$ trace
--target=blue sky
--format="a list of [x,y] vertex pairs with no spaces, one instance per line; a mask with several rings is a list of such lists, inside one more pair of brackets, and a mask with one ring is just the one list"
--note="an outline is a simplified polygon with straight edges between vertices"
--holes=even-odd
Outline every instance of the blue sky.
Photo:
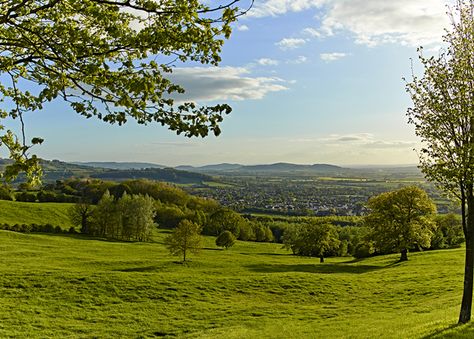
[[222,124],[222,134],[218,138],[211,136],[204,139],[187,139],[157,125],[139,126],[133,122],[120,127],[79,116],[61,102],[53,102],[40,112],[31,113],[25,117],[28,136],[43,136],[46,143],[35,148],[35,153],[44,158],[68,161],[142,161],[174,166],[183,164],[200,165],[225,162],[252,164],[283,162],[347,165],[382,164],[417,164],[416,148],[420,145],[404,114],[410,103],[402,78],[411,75],[411,58],[415,58],[415,71],[421,70],[416,64],[416,47],[422,45],[433,52],[439,49],[443,29],[450,26],[445,12],[447,0],[256,0],[253,9],[235,25],[233,34],[224,47],[220,67],[213,68],[197,65],[176,65],[172,78],[187,90],[182,98],[200,103],[228,102],[234,109]]

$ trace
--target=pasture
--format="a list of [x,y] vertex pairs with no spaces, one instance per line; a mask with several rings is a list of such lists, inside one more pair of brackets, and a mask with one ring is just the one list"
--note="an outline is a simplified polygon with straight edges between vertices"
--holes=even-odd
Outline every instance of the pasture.
[[163,243],[166,232],[158,232],[153,243],[115,242],[69,235],[29,234],[0,231],[0,246],[2,253],[0,283],[0,337],[151,338],[155,337],[208,338],[411,338],[471,337],[474,331],[471,326],[456,328],[463,276],[463,249],[410,253],[408,262],[397,263],[398,255],[381,256],[358,261],[347,258],[330,258],[322,265],[317,258],[304,258],[292,256],[277,244],[239,242],[228,251],[215,248],[214,238],[208,237],[202,253],[183,265],[177,257],[171,257]]

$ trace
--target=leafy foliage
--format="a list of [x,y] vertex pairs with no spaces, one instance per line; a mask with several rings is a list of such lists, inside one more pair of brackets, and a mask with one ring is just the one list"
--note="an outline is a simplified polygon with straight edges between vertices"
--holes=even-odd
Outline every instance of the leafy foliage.
[[395,191],[383,193],[370,199],[368,203],[369,213],[365,219],[365,223],[370,230],[370,237],[379,253],[391,253],[394,251],[405,251],[414,246],[420,246],[426,248],[430,246],[431,237],[434,226],[431,217],[436,211],[434,204],[423,190],[415,186],[408,186]]
[[447,48],[437,57],[424,57],[421,48],[419,58],[424,68],[423,78],[413,76],[412,82],[406,84],[414,106],[408,110],[409,122],[414,124],[416,133],[422,139],[424,146],[421,153],[420,167],[428,179],[434,182],[443,190],[461,202],[462,222],[466,245],[465,279],[459,323],[467,323],[471,318],[472,299],[474,284],[474,259],[471,253],[474,251],[474,92],[474,37],[474,0],[456,0],[455,14],[451,14],[452,28],[444,37]]
[[127,1],[80,0],[45,0],[37,1],[7,0],[1,2],[0,13],[0,94],[6,99],[4,107],[0,109],[0,118],[9,117],[20,120],[22,136],[20,140],[9,130],[0,139],[0,145],[7,147],[14,162],[4,173],[5,179],[12,179],[21,171],[26,171],[32,181],[41,173],[36,156],[27,156],[31,146],[42,142],[42,138],[33,138],[28,145],[25,139],[23,116],[25,112],[41,110],[47,102],[60,98],[68,103],[75,112],[89,118],[94,116],[108,123],[124,124],[130,118],[141,124],[156,122],[186,136],[206,136],[210,131],[219,136],[219,124],[231,108],[225,104],[199,107],[190,102],[175,105],[171,95],[185,92],[183,88],[171,82],[167,76],[176,62],[192,61],[203,64],[218,65],[224,39],[229,38],[231,33],[231,24],[239,14],[234,0],[212,8],[197,0]]
[[186,261],[186,257],[189,252],[196,254],[201,250],[203,240],[201,235],[202,227],[194,222],[187,220],[182,220],[171,235],[168,236],[165,240],[167,247],[172,255],[183,256],[183,262]]
[[323,223],[315,221],[305,224],[301,224],[296,227],[287,230],[284,235],[284,248],[291,249],[294,254],[304,256],[310,256],[319,257],[322,263],[324,257],[331,254],[334,255],[339,247],[340,243],[336,227],[328,223]]
[[107,190],[104,195],[92,212],[92,217],[88,227],[88,234],[104,237],[123,240],[148,241],[150,238],[152,230],[154,226],[154,216],[155,212],[154,205],[154,200],[148,196],[138,195],[127,195],[126,193],[117,201]]
[[81,233],[87,234],[90,232],[89,227],[91,219],[93,215],[93,206],[87,203],[81,202],[75,204],[69,208],[68,213],[72,224],[76,226],[79,225]]
[[235,244],[236,240],[236,238],[230,231],[226,230],[227,231],[224,231],[217,237],[215,242],[217,247],[218,246],[220,247],[224,247],[227,249],[231,247]]
[[451,214],[444,215],[437,215],[434,219],[436,226],[431,242],[431,249],[453,248],[458,247],[464,242],[464,236],[462,230],[462,226],[461,221],[459,215]]

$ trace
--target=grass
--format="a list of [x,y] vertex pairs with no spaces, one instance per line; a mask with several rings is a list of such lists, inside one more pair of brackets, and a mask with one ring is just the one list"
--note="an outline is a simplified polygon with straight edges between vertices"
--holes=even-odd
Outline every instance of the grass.
[[55,226],[60,226],[64,229],[68,229],[72,225],[69,219],[67,211],[72,204],[68,203],[41,203],[19,202],[0,200],[0,223],[6,223],[11,225],[18,224],[51,224]]
[[347,258],[330,258],[323,265],[316,259],[295,257],[282,250],[277,244],[239,242],[230,250],[219,250],[213,245],[214,238],[206,238],[206,247],[199,256],[192,256],[191,261],[184,264],[169,255],[163,243],[165,232],[158,233],[153,243],[112,242],[83,238],[79,236],[23,234],[0,230],[0,246],[2,253],[0,264],[0,337],[41,338],[145,338],[160,337],[201,338],[455,338],[459,336],[472,337],[474,330],[471,326],[455,328],[461,297],[463,274],[463,249],[410,253],[408,262],[397,263],[398,255],[381,256],[358,261]]

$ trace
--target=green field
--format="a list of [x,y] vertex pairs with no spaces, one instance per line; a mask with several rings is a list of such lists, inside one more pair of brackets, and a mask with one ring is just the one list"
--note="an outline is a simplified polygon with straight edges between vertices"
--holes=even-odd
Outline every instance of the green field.
[[68,216],[68,210],[72,204],[66,203],[40,203],[18,202],[0,200],[0,223],[5,223],[10,225],[19,224],[51,224],[55,226],[60,226],[64,229],[67,229],[72,226]]
[[94,240],[78,236],[27,234],[0,231],[0,244],[2,252],[0,284],[0,337],[33,338],[39,337],[72,338],[144,338],[151,337],[230,338],[403,338],[473,337],[474,328],[452,328],[457,319],[463,278],[463,249],[411,253],[409,262],[397,263],[398,255],[383,256],[357,261],[346,258],[330,258],[322,265],[315,259],[291,256],[277,244],[239,242],[228,251],[216,249],[211,238],[206,238],[206,247],[199,256],[193,256],[188,264],[179,263],[178,258],[170,257],[162,242],[165,233],[158,233],[153,243],[131,243]]

